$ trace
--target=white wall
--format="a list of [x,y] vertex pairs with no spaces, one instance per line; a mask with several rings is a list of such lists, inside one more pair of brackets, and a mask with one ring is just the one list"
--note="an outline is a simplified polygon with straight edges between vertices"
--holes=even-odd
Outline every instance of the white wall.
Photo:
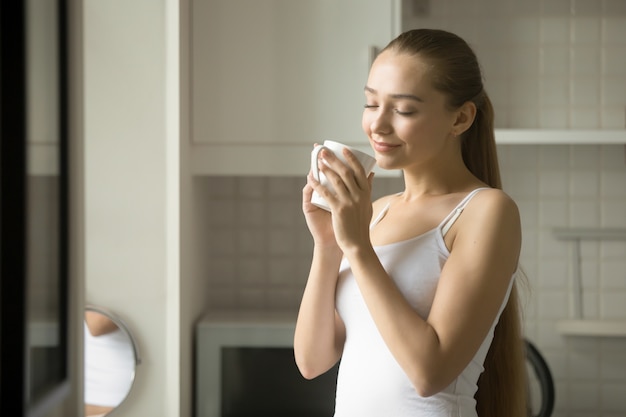
[[120,415],[135,416],[171,417],[179,415],[181,404],[180,330],[179,213],[178,49],[178,1],[128,0],[86,0],[84,4],[85,154],[86,302],[104,306],[119,314],[136,334],[143,362],[137,372],[136,383],[128,400],[120,406]]

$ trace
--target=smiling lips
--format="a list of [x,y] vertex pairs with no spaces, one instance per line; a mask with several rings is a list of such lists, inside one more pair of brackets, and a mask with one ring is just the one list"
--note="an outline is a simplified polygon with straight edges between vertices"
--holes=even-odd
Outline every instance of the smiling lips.
[[373,147],[375,151],[382,153],[389,152],[399,147],[399,145],[394,145],[382,142],[374,141],[373,142]]

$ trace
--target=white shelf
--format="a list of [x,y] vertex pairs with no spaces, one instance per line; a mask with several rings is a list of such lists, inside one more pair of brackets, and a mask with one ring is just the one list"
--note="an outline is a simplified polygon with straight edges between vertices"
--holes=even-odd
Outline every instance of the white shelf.
[[517,144],[540,145],[558,144],[567,145],[579,145],[626,144],[626,129],[616,130],[579,130],[557,129],[495,129],[496,144]]
[[557,322],[557,329],[561,334],[569,336],[604,337],[626,337],[626,320],[565,320]]

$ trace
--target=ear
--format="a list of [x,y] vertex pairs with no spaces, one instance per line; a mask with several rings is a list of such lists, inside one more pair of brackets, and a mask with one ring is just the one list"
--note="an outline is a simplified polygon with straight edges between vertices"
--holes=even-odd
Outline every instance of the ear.
[[471,101],[467,101],[462,105],[458,108],[455,122],[453,126],[453,133],[455,136],[459,136],[469,129],[473,122],[476,116],[477,109],[475,104]]

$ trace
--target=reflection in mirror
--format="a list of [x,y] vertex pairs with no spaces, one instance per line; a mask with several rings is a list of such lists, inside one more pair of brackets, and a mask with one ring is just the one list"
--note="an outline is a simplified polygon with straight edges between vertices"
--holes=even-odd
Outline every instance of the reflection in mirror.
[[140,363],[137,346],[131,332],[122,320],[114,314],[104,308],[93,306],[86,306],[84,322],[84,371],[85,417],[96,417],[105,416],[117,407],[128,395],[134,382],[136,366]]

